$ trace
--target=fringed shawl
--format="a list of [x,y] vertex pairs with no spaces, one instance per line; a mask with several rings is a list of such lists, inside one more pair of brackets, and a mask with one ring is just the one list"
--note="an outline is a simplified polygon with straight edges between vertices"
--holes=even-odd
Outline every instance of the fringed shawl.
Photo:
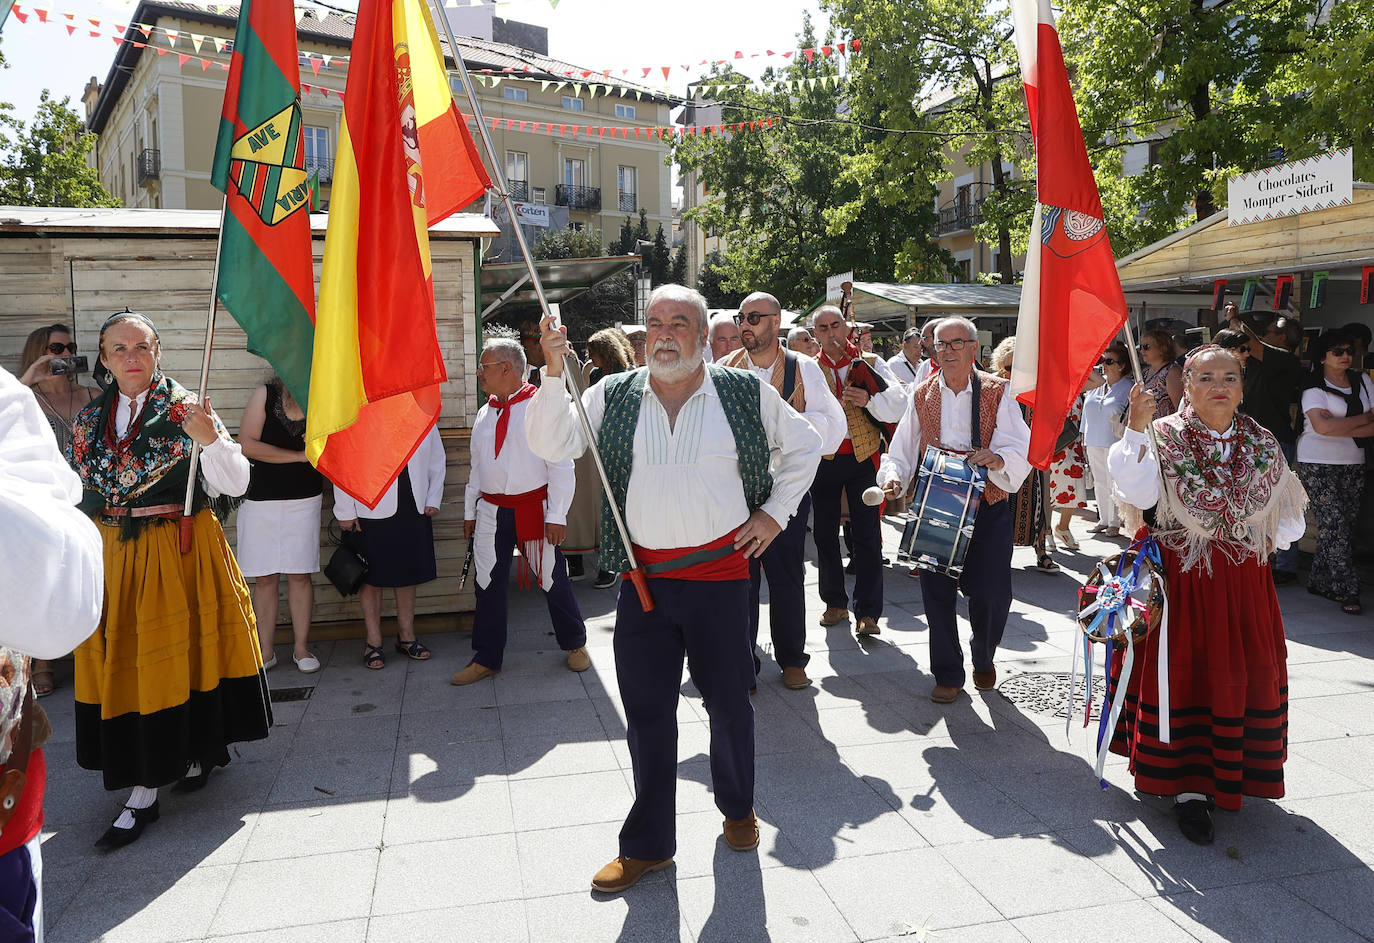
[[1286,517],[1303,515],[1307,504],[1307,493],[1285,461],[1274,436],[1248,416],[1237,412],[1228,437],[1232,439],[1232,454],[1226,462],[1220,461],[1221,446],[1197,417],[1187,401],[1179,411],[1154,422],[1165,482],[1157,509],[1155,539],[1180,555],[1185,572],[1201,564],[1211,573],[1211,551],[1218,551],[1237,564],[1249,558],[1265,559],[1275,551],[1280,521]]

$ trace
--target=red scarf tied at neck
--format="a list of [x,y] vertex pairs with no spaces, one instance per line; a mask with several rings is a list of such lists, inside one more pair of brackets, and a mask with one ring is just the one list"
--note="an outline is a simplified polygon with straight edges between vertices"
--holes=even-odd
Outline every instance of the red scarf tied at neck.
[[500,401],[494,396],[489,397],[488,405],[499,413],[495,433],[495,455],[498,459],[509,428],[510,412],[510,407],[516,404],[529,399],[537,392],[537,387],[529,383],[525,383],[519,390],[504,401]]

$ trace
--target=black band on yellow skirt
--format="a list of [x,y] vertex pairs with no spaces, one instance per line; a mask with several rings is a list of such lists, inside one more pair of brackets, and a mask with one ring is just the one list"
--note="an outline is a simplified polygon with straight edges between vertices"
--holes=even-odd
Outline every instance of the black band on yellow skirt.
[[76,703],[76,747],[78,764],[84,768],[103,771],[105,789],[115,790],[140,785],[153,788],[175,782],[183,776],[190,761],[207,766],[229,763],[227,744],[266,738],[271,721],[267,684],[263,674],[245,678],[223,679],[214,691],[193,692],[186,703],[149,714],[130,713],[106,720],[99,717],[100,705]]
[[196,513],[191,552],[181,554],[177,523],[156,520],[131,539],[122,539],[118,527],[100,524],[104,546],[106,597],[100,628],[75,652],[76,736],[80,765],[104,771],[108,789],[139,785],[154,787],[179,779],[190,762],[225,762],[227,743],[265,738],[272,719],[249,591],[214,513],[207,509]]

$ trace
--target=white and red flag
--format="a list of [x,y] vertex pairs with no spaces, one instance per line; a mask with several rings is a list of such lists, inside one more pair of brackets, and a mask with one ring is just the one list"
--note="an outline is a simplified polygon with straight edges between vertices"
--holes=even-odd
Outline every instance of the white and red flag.
[[1105,348],[1126,321],[1127,309],[1105,225],[1099,193],[1085,146],[1049,0],[1012,0],[1014,35],[1020,61],[1036,155],[1037,201],[1026,259],[1011,382],[1012,393],[1033,410],[1028,461],[1037,468],[1046,469],[1070,408]]

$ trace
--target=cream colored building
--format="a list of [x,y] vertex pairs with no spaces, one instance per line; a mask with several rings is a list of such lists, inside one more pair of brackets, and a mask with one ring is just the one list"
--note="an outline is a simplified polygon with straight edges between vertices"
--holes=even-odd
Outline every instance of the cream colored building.
[[[474,80],[484,115],[500,123],[491,133],[516,201],[550,208],[529,214],[551,224],[599,230],[604,241],[615,238],[625,217],[647,209],[650,227],[672,228],[672,190],[667,145],[648,129],[669,126],[672,103],[660,93],[546,56],[547,31],[494,17],[490,4],[449,10],[468,70],[490,70],[488,81]],[[92,78],[84,97],[88,129],[100,135],[93,159],[105,186],[129,208],[218,209],[223,197],[209,182],[227,72],[218,63],[227,63],[237,18],[174,2],[141,2],[130,21],[154,27],[143,48],[124,42],[103,85]],[[298,26],[307,169],[318,169],[326,202],[340,120],[353,27],[351,15],[306,11]],[[455,73],[450,73],[460,110],[467,112],[466,96]],[[639,128],[639,135],[611,137],[611,128]],[[529,124],[525,130],[506,128],[506,119]],[[546,133],[549,126],[568,125],[566,133]],[[531,239],[541,227],[526,226]]]

